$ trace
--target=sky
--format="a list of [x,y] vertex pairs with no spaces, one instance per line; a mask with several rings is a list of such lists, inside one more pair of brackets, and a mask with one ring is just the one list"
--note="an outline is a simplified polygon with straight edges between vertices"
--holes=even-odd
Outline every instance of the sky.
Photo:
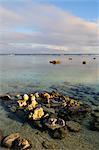
[[99,54],[99,4],[98,0],[0,0],[0,53],[37,53],[35,54],[44,53],[94,53]]

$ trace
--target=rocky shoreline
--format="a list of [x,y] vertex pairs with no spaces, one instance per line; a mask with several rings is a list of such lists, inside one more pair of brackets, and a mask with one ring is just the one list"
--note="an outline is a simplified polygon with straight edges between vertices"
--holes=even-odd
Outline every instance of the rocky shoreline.
[[[89,128],[89,130],[95,131],[99,131],[99,110],[98,106],[93,110],[90,105],[86,104],[81,101],[59,93],[54,91],[50,92],[45,91],[43,92],[35,92],[26,94],[10,95],[1,95],[0,98],[0,102],[2,106],[6,108],[9,112],[18,117],[25,123],[27,123],[34,129],[38,130],[39,134],[43,132],[49,135],[49,137],[56,141],[57,140],[63,140],[65,139],[72,134],[76,134],[76,135],[83,131],[83,124],[84,120],[87,120]],[[10,136],[10,144],[10,148],[15,149],[19,148],[20,150],[22,149],[26,149],[28,148],[23,148],[27,145],[23,146],[21,141],[25,141],[22,143],[27,143],[28,147],[29,150],[34,145],[29,143],[26,139],[19,136],[14,141],[12,137],[12,140],[10,135],[9,134],[7,137],[8,141],[6,139],[6,137],[2,138],[3,136],[0,135],[1,142],[1,146],[7,147],[7,143],[5,142],[9,142],[9,136]],[[42,141],[42,148],[49,149],[47,148],[52,147],[51,149],[56,149],[51,146],[50,147],[50,143],[46,144],[46,141]],[[19,133],[15,133],[11,134],[12,135],[17,134],[19,135]],[[15,144],[11,144],[11,142],[13,143]],[[12,147],[15,146],[14,148]]]

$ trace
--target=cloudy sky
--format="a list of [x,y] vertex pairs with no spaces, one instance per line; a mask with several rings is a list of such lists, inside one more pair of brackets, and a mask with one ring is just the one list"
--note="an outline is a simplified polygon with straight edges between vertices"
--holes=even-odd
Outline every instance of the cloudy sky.
[[0,0],[0,53],[56,53],[99,53],[99,4],[98,0]]

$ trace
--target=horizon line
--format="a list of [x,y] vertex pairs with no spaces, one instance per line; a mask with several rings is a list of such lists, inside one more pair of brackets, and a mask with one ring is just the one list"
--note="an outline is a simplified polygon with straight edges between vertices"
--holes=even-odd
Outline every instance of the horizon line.
[[1,53],[0,55],[99,55],[99,53],[53,53],[55,54],[51,53]]

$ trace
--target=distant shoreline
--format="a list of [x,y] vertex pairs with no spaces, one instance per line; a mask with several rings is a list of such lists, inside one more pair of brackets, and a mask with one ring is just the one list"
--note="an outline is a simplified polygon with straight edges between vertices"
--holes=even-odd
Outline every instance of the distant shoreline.
[[30,53],[28,54],[29,53],[25,54],[20,53],[22,54],[16,53],[15,54],[11,53],[13,54],[0,54],[1,55],[5,56],[6,55],[11,56],[15,55],[16,56],[22,56],[26,55],[24,56],[28,55],[32,56],[33,55],[54,55],[58,56],[63,55],[99,55],[99,54],[78,54],[80,53],[76,54],[71,54],[73,53],[69,54],[31,54]]

